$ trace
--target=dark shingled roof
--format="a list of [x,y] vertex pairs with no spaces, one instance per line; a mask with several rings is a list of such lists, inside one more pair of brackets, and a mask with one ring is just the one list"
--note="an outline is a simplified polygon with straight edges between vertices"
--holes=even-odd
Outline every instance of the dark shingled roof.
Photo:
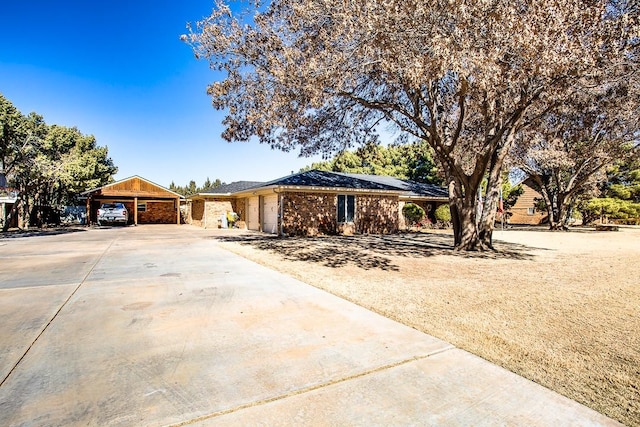
[[291,175],[268,182],[244,181],[238,181],[198,193],[203,195],[232,194],[249,190],[275,186],[314,187],[365,190],[394,191],[403,193],[407,196],[419,196],[435,198],[448,198],[448,193],[446,189],[437,185],[420,183],[386,176],[344,173],[312,170]]
[[239,192],[255,187],[260,187],[264,185],[264,182],[250,181],[237,181],[229,184],[224,184],[218,187],[205,191],[200,192],[200,194],[227,194]]
[[339,174],[380,183],[391,186],[409,193],[410,196],[418,196],[437,197],[448,198],[448,191],[446,188],[432,184],[421,183],[409,180],[405,180],[388,176],[359,174],[339,173]]
[[264,186],[299,186],[310,187],[343,188],[369,190],[386,190],[396,191],[401,190],[395,186],[362,178],[360,176],[345,174],[316,170],[312,170],[289,176],[265,183]]
[[447,189],[436,185],[422,183],[386,176],[332,172],[316,170],[312,170],[292,175],[265,183],[263,186],[293,186],[310,187],[341,188],[365,190],[378,190],[399,191],[404,193],[408,196],[423,196],[435,198],[448,198],[448,193]]

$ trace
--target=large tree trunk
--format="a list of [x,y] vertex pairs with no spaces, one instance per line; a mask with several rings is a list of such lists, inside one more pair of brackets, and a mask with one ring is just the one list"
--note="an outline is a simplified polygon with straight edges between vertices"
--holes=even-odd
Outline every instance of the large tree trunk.
[[556,214],[554,210],[554,203],[551,197],[551,193],[546,186],[542,185],[541,188],[541,193],[547,212],[547,218],[550,230],[557,230],[558,225],[557,224]]
[[551,230],[568,230],[569,217],[570,213],[570,207],[573,203],[573,199],[571,196],[567,197],[566,194],[560,194],[557,196],[556,203],[554,210],[556,217],[554,220],[554,226]]
[[477,210],[478,206],[477,193],[478,185],[473,185],[465,189],[463,195],[460,183],[454,178],[450,178],[449,191],[449,203],[454,234],[454,249],[458,251],[477,251],[490,249],[479,238],[477,222]]
[[24,195],[20,200],[21,202],[18,206],[18,228],[28,230],[30,225],[31,204],[28,195]]
[[[443,162],[442,165],[449,183],[449,201],[455,238],[455,250],[468,251],[493,250],[492,241],[492,235],[495,224],[495,218],[498,205],[499,194],[502,184],[502,171],[505,159],[514,141],[515,129],[515,123],[507,136],[501,134],[494,136],[492,141],[485,146],[492,150],[486,149],[484,154],[477,158],[473,169],[469,174],[465,173],[465,169],[454,162]],[[480,201],[478,195],[482,188],[482,183],[485,176],[487,177],[487,189],[483,202]],[[514,122],[519,123],[522,112]]]
[[492,235],[495,225],[495,218],[498,206],[499,193],[502,184],[502,180],[499,173],[499,177],[493,179],[489,178],[487,185],[487,189],[484,200],[482,214],[478,226],[479,239],[482,241],[483,246],[489,248],[493,248],[492,241]]
[[495,219],[503,180],[502,173],[502,168],[504,161],[506,150],[501,150],[503,151],[494,153],[487,180],[487,185],[481,217],[479,223],[479,237],[484,247],[493,248],[492,235],[495,225]]
[[568,212],[564,194],[560,193],[554,195],[552,190],[543,185],[541,193],[546,206],[549,225],[549,229],[554,231],[561,230],[568,230],[566,223]]
[[459,240],[455,246],[455,250],[462,251],[475,251],[488,249],[482,242],[478,234],[478,230],[475,219],[476,219],[476,203],[467,203],[466,197],[461,207],[457,207],[458,215],[459,230],[453,232],[459,235]]
[[550,230],[558,230],[563,228],[558,219],[558,212],[556,209],[556,203],[560,198],[554,198],[554,193],[547,179],[543,180],[542,176],[536,175],[530,175],[538,188],[537,189],[540,193],[542,197],[542,201],[544,202],[547,213],[547,219]]

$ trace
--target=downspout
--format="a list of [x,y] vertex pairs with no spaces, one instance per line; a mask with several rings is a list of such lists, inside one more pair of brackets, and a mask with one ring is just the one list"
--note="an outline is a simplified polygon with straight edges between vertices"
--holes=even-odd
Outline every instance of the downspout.
[[283,204],[284,198],[284,194],[280,193],[279,194],[279,231],[278,236],[280,237],[284,236],[284,229],[283,224],[284,216],[283,218],[284,209]]

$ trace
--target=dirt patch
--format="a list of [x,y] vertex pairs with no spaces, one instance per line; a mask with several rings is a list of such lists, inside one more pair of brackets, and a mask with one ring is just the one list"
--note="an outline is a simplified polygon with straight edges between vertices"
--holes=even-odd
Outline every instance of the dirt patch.
[[558,232],[512,230],[495,232],[497,253],[488,254],[452,252],[453,237],[447,232],[377,236],[298,238],[277,238],[255,234],[221,237],[221,246],[245,257],[287,274],[455,345],[532,380],[628,425],[640,426],[640,228],[626,227],[617,232],[597,232],[590,230]]

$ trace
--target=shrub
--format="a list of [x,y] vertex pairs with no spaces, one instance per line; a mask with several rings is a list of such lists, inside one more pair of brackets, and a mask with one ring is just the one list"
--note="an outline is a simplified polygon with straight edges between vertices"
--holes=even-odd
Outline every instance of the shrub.
[[439,206],[438,207],[434,213],[436,220],[440,222],[450,222],[451,220],[451,214],[450,209],[448,204],[443,204]]
[[425,212],[423,208],[413,203],[406,203],[403,208],[402,212],[404,216],[410,224],[415,224],[421,221],[425,216]]

